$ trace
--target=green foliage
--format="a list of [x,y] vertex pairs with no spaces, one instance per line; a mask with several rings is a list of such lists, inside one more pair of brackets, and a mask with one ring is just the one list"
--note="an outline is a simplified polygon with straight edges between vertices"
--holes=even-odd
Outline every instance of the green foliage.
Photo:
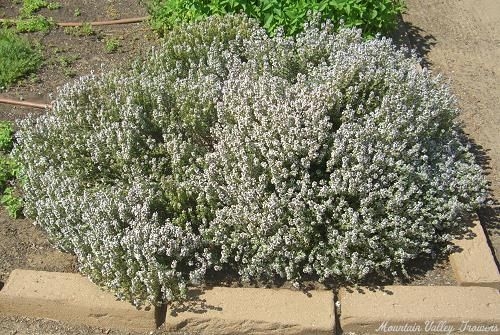
[[22,197],[19,196],[19,190],[17,179],[20,170],[17,160],[10,154],[13,147],[13,131],[11,123],[3,121],[0,121],[0,202],[6,209],[9,214],[12,218],[18,218],[22,212],[23,206],[23,202]]
[[120,46],[120,42],[117,38],[113,37],[108,37],[110,38],[106,38],[104,42],[105,42],[105,51],[108,53],[113,53],[117,51]]
[[80,59],[80,56],[77,54],[65,54],[67,55],[62,55],[55,57],[52,61],[52,63],[58,66],[58,68],[62,70],[64,74],[65,75],[70,78],[76,76],[76,73],[72,67],[72,66],[76,61]]
[[60,9],[63,6],[58,2],[51,2],[43,0],[25,0],[22,2],[22,6],[20,10],[20,15],[23,16],[30,16],[42,9],[45,8],[52,10]]
[[10,122],[0,121],[0,191],[4,191],[3,190],[10,179],[11,180],[15,175],[15,171],[17,170],[14,165],[12,160],[8,156],[13,146],[13,139],[12,141],[13,131],[12,126]]
[[9,152],[12,148],[13,145],[12,140],[13,130],[11,124],[7,122],[0,122],[0,152]]
[[150,0],[149,5],[152,27],[162,34],[174,26],[184,22],[196,21],[211,15],[223,15],[229,13],[243,12],[251,17],[256,18],[269,33],[274,34],[278,28],[283,27],[287,35],[293,35],[301,31],[309,13],[320,13],[323,19],[329,19],[337,25],[341,22],[348,27],[361,28],[365,36],[373,36],[378,33],[387,33],[393,30],[397,23],[397,17],[404,9],[404,0]]
[[45,32],[50,30],[54,25],[53,19],[40,15],[31,16],[15,20],[15,26],[17,31],[21,33],[36,32],[41,31]]
[[0,87],[5,87],[13,83],[17,80],[38,69],[42,61],[41,52],[31,45],[26,39],[22,38],[9,29],[0,29]]
[[80,28],[81,32],[83,36],[90,36],[95,34],[95,30],[94,32],[92,25],[89,23],[84,23]]
[[23,5],[19,13],[23,16],[29,16],[43,8],[45,8],[50,4],[46,1],[44,0],[23,0]]
[[0,203],[5,207],[9,215],[14,219],[19,218],[22,214],[23,206],[24,206],[22,197],[16,194],[12,187],[6,187],[0,199]]
[[[41,31],[45,32],[51,29],[54,25],[53,18],[48,18],[42,15],[35,15],[40,9],[46,8],[53,10],[61,8],[61,4],[57,2],[50,2],[43,0],[24,0],[20,9],[18,17],[15,19],[3,21],[4,25],[9,26],[13,26],[18,32],[23,33],[36,32]],[[18,5],[21,1],[14,2]]]
[[84,24],[80,26],[71,27],[67,27],[63,30],[66,34],[78,37],[83,37],[95,35],[95,31],[93,29],[92,25],[89,23],[84,23]]
[[47,9],[52,10],[54,10],[62,8],[62,5],[58,2],[52,2],[47,5]]

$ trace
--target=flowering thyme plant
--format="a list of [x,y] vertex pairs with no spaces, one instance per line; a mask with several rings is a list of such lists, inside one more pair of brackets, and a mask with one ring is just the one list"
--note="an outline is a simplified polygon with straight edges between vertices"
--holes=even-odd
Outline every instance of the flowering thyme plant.
[[431,253],[435,244],[446,241],[461,227],[461,217],[481,204],[485,185],[481,171],[457,134],[455,102],[446,85],[427,71],[417,71],[415,60],[396,50],[387,39],[364,40],[358,30],[342,29],[336,33],[331,24],[310,23],[296,37],[269,36],[257,23],[243,16],[214,17],[175,29],[166,36],[164,45],[130,70],[87,76],[62,88],[47,115],[22,121],[16,151],[23,167],[26,214],[35,218],[56,245],[77,255],[81,271],[97,283],[137,305],[182,299],[188,284],[202,281],[208,269],[233,268],[245,280],[279,277],[298,282],[308,273],[322,280],[332,278],[357,281],[372,273],[403,271],[405,263],[423,253]]

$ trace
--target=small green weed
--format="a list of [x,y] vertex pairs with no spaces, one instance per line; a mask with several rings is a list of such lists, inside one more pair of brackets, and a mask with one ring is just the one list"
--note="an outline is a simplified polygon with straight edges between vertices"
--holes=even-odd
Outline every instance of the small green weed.
[[57,64],[62,67],[66,67],[70,66],[76,61],[80,59],[80,56],[75,54],[71,54],[69,55],[64,55],[57,58]]
[[23,201],[22,197],[18,195],[13,187],[7,187],[4,191],[2,196],[0,199],[1,204],[5,207],[8,213],[11,217],[15,219],[20,217],[22,213],[23,205]]
[[91,24],[89,23],[85,23],[81,26],[71,27],[66,27],[64,30],[65,33],[72,36],[80,37],[91,36],[96,34]]
[[108,37],[110,38],[105,38],[105,45],[104,47],[106,52],[108,53],[112,53],[116,52],[121,45],[120,46],[120,42],[117,38],[113,37]]
[[41,53],[37,48],[32,46],[29,42],[12,31],[8,29],[0,29],[0,87],[6,87],[26,75],[37,70],[42,61]]
[[0,152],[10,152],[12,149],[13,145],[12,140],[13,130],[11,124],[7,122],[0,122]]
[[[74,63],[76,61],[81,58],[80,57],[80,56],[76,54],[69,54],[65,55],[60,55],[53,59],[51,63],[59,68],[63,71],[64,75],[71,78],[76,76],[76,72],[71,67]],[[56,55],[61,53],[63,51],[59,50],[56,50],[55,53]]]
[[22,7],[20,11],[21,16],[30,16],[38,11],[43,8],[46,8],[49,4],[47,1],[43,0],[24,0],[23,3]]
[[47,5],[47,9],[52,10],[56,10],[62,8],[62,5],[58,2],[52,2]]
[[12,1],[16,4],[22,4],[17,18],[10,20],[4,20],[3,25],[6,26],[13,26],[19,32],[24,33],[28,32],[47,31],[51,29],[54,25],[53,18],[48,18],[42,15],[35,15],[39,10],[46,8],[53,10],[61,8],[61,4],[57,2],[50,2],[43,0],[25,0],[23,1]]
[[15,176],[17,170],[15,165],[12,160],[9,156],[10,151],[2,151],[0,154],[0,197],[3,192],[9,183]]
[[74,17],[78,17],[81,16],[81,12],[79,8],[76,8],[74,11],[73,15]]
[[92,25],[89,23],[85,23],[80,27],[81,33],[85,36],[90,36],[95,34],[95,30],[94,32]]
[[25,18],[20,19],[15,21],[15,26],[17,31],[23,33],[29,32],[46,31],[50,30],[54,25],[52,18],[47,18],[41,15],[32,16]]
[[[23,16],[30,16],[42,9],[45,8],[52,10],[60,9],[63,6],[58,2],[50,2],[43,0],[25,0],[23,1],[22,2],[22,6],[20,10],[20,15]],[[19,3],[21,2],[16,2]]]

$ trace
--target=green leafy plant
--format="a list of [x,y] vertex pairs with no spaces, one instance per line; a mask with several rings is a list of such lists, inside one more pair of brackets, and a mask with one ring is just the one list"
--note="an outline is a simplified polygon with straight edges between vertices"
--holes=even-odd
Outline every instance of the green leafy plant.
[[5,207],[10,217],[16,219],[22,216],[23,205],[24,206],[22,197],[15,193],[14,189],[11,187],[6,187],[0,199],[1,204]]
[[113,37],[108,37],[110,38],[105,38],[104,42],[105,44],[105,51],[108,53],[113,53],[117,51],[120,46],[120,42],[117,38]]
[[3,20],[2,22],[4,26],[15,27],[18,33],[25,33],[50,30],[54,25],[53,18],[48,18],[42,15],[35,15],[41,8],[47,8],[53,10],[57,9],[61,7],[60,3],[54,2],[49,2],[42,0],[25,0],[16,2],[17,3],[22,3],[18,17],[10,20]]
[[321,281],[332,279],[358,283],[372,275],[404,275],[407,263],[420,255],[442,251],[441,246],[466,228],[461,218],[477,209],[484,199],[486,182],[473,156],[460,140],[455,100],[444,83],[429,72],[416,70],[417,61],[396,48],[388,39],[364,39],[359,30],[335,27],[317,20],[307,23],[303,32],[291,37],[269,36],[257,21],[242,15],[215,16],[168,31],[161,47],[128,69],[83,77],[60,89],[49,113],[21,121],[15,151],[21,165],[26,215],[34,218],[59,248],[76,254],[82,273],[134,304],[158,304],[183,299],[188,286],[203,281],[208,271],[234,270],[243,281],[282,278],[299,285],[308,275]]
[[80,26],[71,27],[67,27],[63,30],[66,34],[78,37],[86,37],[91,36],[96,34],[91,24],[89,23],[85,23]]
[[81,16],[81,10],[78,8],[76,8],[73,13],[74,18],[75,17],[77,17]]
[[25,39],[19,36],[11,30],[7,29],[0,29],[0,87],[5,87],[13,83],[19,79],[37,70],[42,61],[42,57],[41,53],[37,48],[33,46]]
[[20,169],[16,159],[10,154],[13,147],[13,130],[10,122],[0,121],[0,202],[6,209],[9,214],[12,218],[17,218],[21,215],[23,207],[23,201],[20,195],[19,187],[17,179]]
[[61,3],[57,2],[51,2],[47,5],[47,9],[52,10],[56,10],[62,8],[62,7]]
[[397,17],[404,9],[403,0],[275,0],[150,0],[148,6],[151,17],[151,23],[153,28],[161,33],[182,22],[196,21],[211,15],[223,15],[229,13],[243,12],[251,17],[256,18],[269,33],[274,34],[278,28],[283,27],[286,34],[292,35],[302,30],[309,13],[320,13],[323,19],[331,20],[336,24],[343,22],[344,26],[361,28],[365,36],[373,36],[378,33],[388,33],[396,27]]
[[60,55],[55,57],[52,62],[54,64],[60,69],[62,69],[63,73],[68,77],[72,77],[76,76],[76,73],[72,67],[75,61],[79,60],[80,56],[77,54],[67,54],[65,55]]
[[80,59],[80,56],[77,54],[70,54],[66,55],[62,55],[57,57],[55,61],[56,64],[60,67],[65,68],[70,66],[76,61]]
[[62,5],[58,2],[51,2],[43,0],[22,0],[22,6],[20,10],[20,15],[23,16],[30,16],[42,9],[46,8],[50,10],[54,10],[62,8]]
[[35,32],[42,31],[49,31],[54,25],[53,19],[40,15],[35,15],[37,16],[32,16],[21,18],[14,20],[16,30],[21,33]]
[[13,144],[12,140],[13,130],[11,124],[8,122],[2,121],[4,122],[0,122],[0,152],[9,152],[12,150]]
[[21,8],[20,11],[21,16],[29,16],[33,14],[43,8],[46,8],[49,4],[47,1],[43,0],[24,0]]

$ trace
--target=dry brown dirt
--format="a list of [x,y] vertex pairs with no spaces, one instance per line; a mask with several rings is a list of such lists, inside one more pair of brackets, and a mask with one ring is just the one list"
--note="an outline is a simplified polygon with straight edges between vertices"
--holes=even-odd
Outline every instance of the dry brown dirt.
[[[464,130],[488,176],[491,186],[491,205],[480,212],[481,221],[487,230],[496,253],[500,254],[499,204],[500,194],[500,153],[498,149],[500,141],[500,0],[407,0],[408,10],[404,18],[410,41],[423,58],[422,64],[449,79],[463,111]],[[56,29],[47,34],[39,33],[28,36],[44,46],[45,63],[34,81],[26,80],[1,95],[7,97],[47,103],[57,87],[71,80],[73,76],[84,75],[100,69],[101,64],[105,69],[125,64],[130,60],[145,53],[158,42],[145,23],[122,26],[97,27],[95,36],[77,37],[66,34],[63,29]],[[13,268],[23,268],[54,271],[75,271],[76,265],[72,256],[60,252],[52,248],[41,230],[29,220],[10,220],[2,210],[0,214],[0,288]],[[61,10],[42,13],[55,17],[55,21],[90,21],[102,19],[114,19],[146,15],[145,10],[137,0],[103,1],[86,0],[82,1],[63,0]],[[109,330],[85,327],[77,327],[53,321],[0,316],[0,334],[40,335],[79,334],[106,334]],[[423,269],[414,281],[415,285],[453,285],[454,281],[446,262],[442,264],[424,264]],[[0,120],[12,120],[23,117],[28,113],[42,113],[36,110],[9,106],[0,104]],[[116,53],[109,54],[104,51],[104,39],[111,36],[119,38],[121,46]],[[17,9],[11,1],[0,0],[0,17],[15,16]],[[77,17],[73,16],[77,7],[82,14]],[[122,335],[127,334],[110,330],[109,334]],[[73,61],[66,65],[68,59]]]
[[461,119],[466,136],[476,154],[477,159],[485,169],[490,186],[490,204],[479,212],[480,220],[488,234],[491,245],[498,259],[500,255],[500,109],[500,0],[407,0],[408,10],[404,17],[413,47],[416,47],[423,59],[423,65],[449,79],[462,111]]

